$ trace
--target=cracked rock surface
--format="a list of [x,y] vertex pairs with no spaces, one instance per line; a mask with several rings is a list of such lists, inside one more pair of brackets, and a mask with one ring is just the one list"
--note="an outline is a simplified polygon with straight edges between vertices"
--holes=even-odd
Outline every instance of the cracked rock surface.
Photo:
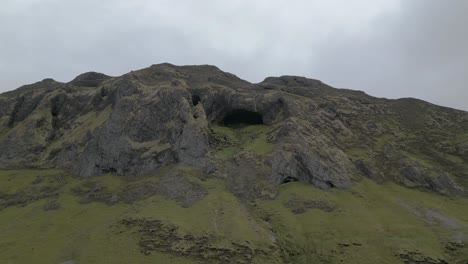
[[[176,66],[169,64],[159,64],[117,77],[91,72],[80,75],[67,84],[48,79],[0,95],[0,168],[55,168],[64,169],[83,177],[87,177],[109,173],[117,175],[135,175],[146,174],[168,165],[193,166],[207,174],[232,177],[237,167],[247,179],[258,177],[274,186],[289,181],[301,181],[322,189],[337,188],[348,188],[365,176],[379,182],[392,181],[411,188],[425,189],[447,195],[465,195],[468,184],[468,113],[438,106],[412,98],[393,100],[372,97],[360,91],[333,88],[319,81],[295,76],[269,77],[259,84],[252,84],[213,66]],[[261,126],[267,142],[257,146],[244,136],[244,149],[250,144],[250,154],[237,159],[221,160],[217,152],[233,146],[241,146],[243,142],[221,144],[222,139],[216,132],[218,127],[226,127],[237,133],[238,129],[250,125]],[[252,132],[252,139],[260,134]],[[248,163],[261,165],[243,166]]]

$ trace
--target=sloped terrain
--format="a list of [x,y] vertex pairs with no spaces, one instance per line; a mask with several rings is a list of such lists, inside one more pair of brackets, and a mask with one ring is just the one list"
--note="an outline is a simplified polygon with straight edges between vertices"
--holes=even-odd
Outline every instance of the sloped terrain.
[[213,66],[179,66],[161,64],[116,77],[93,72],[82,74],[67,84],[48,79],[0,95],[0,259],[7,263],[173,263],[467,263],[468,185],[468,112],[440,107],[412,98],[393,100],[371,97],[360,91],[333,88],[319,81],[295,76],[270,77],[258,84],[251,84]]
[[[380,184],[365,179],[349,190],[323,190],[298,182],[292,182],[279,186],[276,198],[265,197],[243,202],[230,192],[225,181],[215,178],[200,178],[199,172],[184,168],[173,167],[150,176],[136,178],[100,176],[89,179],[77,178],[56,170],[41,171],[35,170],[1,171],[0,224],[0,257],[3,263],[59,263],[70,261],[79,263],[343,263],[467,263],[468,249],[465,244],[468,224],[467,206],[468,200],[464,198],[451,198],[401,187],[392,183]],[[169,191],[162,187],[166,176],[184,175]],[[185,189],[184,181],[199,187]]]

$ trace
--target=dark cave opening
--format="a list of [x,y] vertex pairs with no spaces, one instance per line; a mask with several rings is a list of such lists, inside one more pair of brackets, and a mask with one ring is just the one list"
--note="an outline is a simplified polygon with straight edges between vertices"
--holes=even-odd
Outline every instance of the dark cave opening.
[[282,184],[283,182],[283,184],[291,182],[296,182],[299,180],[295,178],[290,176],[288,176],[284,179],[283,180]]
[[331,181],[327,181],[325,182],[329,188],[335,188],[336,187]]
[[111,167],[101,167],[100,165],[96,164],[95,167],[100,170],[103,174],[115,174],[119,171],[115,168]]
[[197,106],[198,104],[201,100],[200,96],[196,95],[193,95],[192,98],[192,102],[193,106]]
[[241,127],[249,125],[261,124],[265,124],[263,122],[263,116],[259,113],[251,111],[239,109],[233,111],[228,114],[223,118],[223,122],[224,126],[231,127]]

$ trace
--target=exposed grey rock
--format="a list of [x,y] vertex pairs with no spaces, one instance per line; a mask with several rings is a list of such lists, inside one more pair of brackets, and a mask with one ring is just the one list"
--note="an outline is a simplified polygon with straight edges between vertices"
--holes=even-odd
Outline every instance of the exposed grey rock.
[[375,165],[370,162],[366,160],[361,159],[354,162],[358,170],[362,172],[365,176],[379,183],[383,183],[385,180],[385,175],[379,169],[375,167]]
[[92,87],[96,87],[104,81],[111,78],[111,77],[101,73],[93,72],[88,72],[82,74],[78,76],[70,82],[72,84],[78,86]]
[[410,163],[407,161],[403,161],[401,162],[406,165],[400,169],[400,174],[403,178],[402,182],[405,186],[412,187],[424,188],[432,190],[442,194],[457,194],[462,192],[462,190],[450,177],[447,173],[434,171],[423,167],[417,163]]
[[202,185],[188,180],[182,173],[178,172],[179,173],[171,173],[167,174],[158,182],[157,193],[161,195],[170,199],[173,199],[180,203],[182,207],[191,207],[193,204],[202,199],[209,193]]
[[[231,165],[246,176],[231,181],[231,186],[246,186],[258,178],[276,186],[284,181],[297,180],[312,184],[319,188],[348,188],[361,177],[368,177],[379,182],[394,181],[409,187],[423,188],[445,194],[464,194],[468,175],[468,152],[465,132],[468,128],[468,116],[466,112],[439,107],[414,99],[387,100],[371,97],[360,91],[333,88],[319,81],[295,76],[269,77],[259,84],[252,84],[213,66],[176,66],[169,64],[159,64],[118,77],[111,77],[97,73],[84,73],[67,84],[46,80],[0,95],[0,168],[58,168],[68,170],[84,178],[105,173],[120,175],[143,175],[169,165],[190,166],[212,175],[235,177],[235,173],[225,173]],[[274,144],[274,150],[259,157],[251,156],[255,162],[249,163],[245,157],[226,165],[214,155],[222,145],[219,140],[214,140],[212,127],[225,125],[226,117],[241,112],[255,114],[259,124],[271,127],[268,137],[268,144]],[[245,192],[238,188],[232,188],[239,196],[251,199],[258,188],[245,187]],[[402,160],[417,161],[419,157],[430,160],[432,167]]]
[[352,177],[350,172],[345,166],[341,165],[349,161],[345,161],[336,159],[339,155],[333,156],[331,155],[327,157],[333,160],[325,160],[307,150],[301,145],[294,145],[275,151],[271,159],[272,173],[271,179],[275,184],[279,184],[288,178],[296,179],[299,181],[310,183],[319,188],[325,189],[332,188],[347,188],[351,187],[351,183]]

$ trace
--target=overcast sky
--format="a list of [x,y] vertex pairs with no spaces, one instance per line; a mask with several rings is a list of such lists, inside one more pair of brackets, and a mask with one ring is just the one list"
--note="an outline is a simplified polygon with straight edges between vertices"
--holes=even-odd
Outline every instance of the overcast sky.
[[403,97],[415,97],[446,106],[468,110],[468,0],[231,0],[227,1],[211,0],[1,0],[0,19],[0,92],[14,89],[22,85],[50,77],[60,81],[69,81],[82,72],[97,71],[112,75],[118,75],[153,64],[167,62],[180,65],[193,64],[212,64],[252,82],[261,82],[266,76],[298,75],[319,79],[336,87],[363,90],[374,96],[394,98]]

